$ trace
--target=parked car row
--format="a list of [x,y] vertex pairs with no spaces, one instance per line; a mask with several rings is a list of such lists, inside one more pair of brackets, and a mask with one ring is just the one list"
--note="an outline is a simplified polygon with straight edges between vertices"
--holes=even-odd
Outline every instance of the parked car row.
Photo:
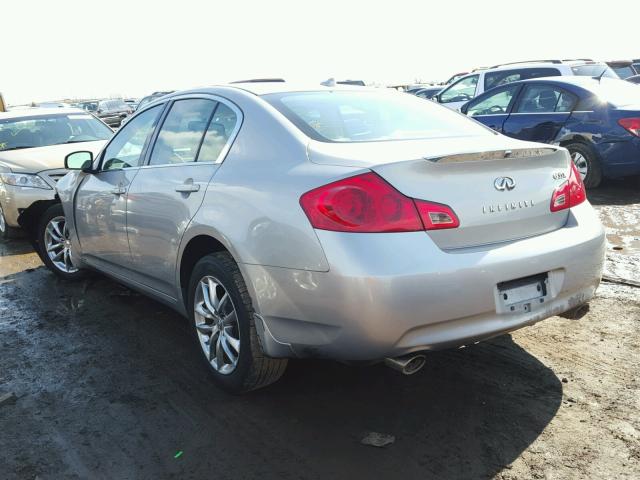
[[613,178],[640,174],[640,87],[618,79],[569,76],[519,81],[494,88],[462,106],[461,111],[496,131],[514,138],[563,146],[568,149],[587,187],[594,187],[599,185],[603,177]]
[[78,105],[82,109],[95,115],[112,128],[118,128],[126,117],[133,113],[134,109],[122,99],[107,99],[103,100],[92,100],[80,102]]
[[[632,61],[600,63],[588,60],[550,60],[499,65],[467,74],[430,97],[448,107],[460,110],[498,132],[518,139],[542,142],[568,148],[582,178],[588,188],[597,187],[604,178],[614,178],[640,174],[640,88],[632,84],[640,81],[640,76],[625,78],[635,72]],[[407,90],[414,95],[426,98],[440,87]]]
[[[46,266],[62,279],[76,279],[87,269],[99,271],[166,304],[190,319],[194,342],[215,382],[227,390],[241,392],[268,385],[281,377],[289,358],[320,357],[360,363],[382,362],[408,375],[420,369],[426,360],[422,351],[466,345],[507,332],[577,307],[594,295],[602,271],[605,237],[597,216],[586,200],[584,183],[566,148],[508,138],[450,109],[397,91],[340,85],[294,87],[284,82],[249,82],[164,95],[144,105],[109,139],[111,132],[101,121],[80,111],[50,110],[46,114],[66,117],[59,121],[69,129],[54,138],[39,127],[50,117],[19,120],[16,111],[8,114],[2,162],[2,202],[29,235]],[[66,176],[55,182],[48,170],[54,167],[34,155],[46,148],[63,150]],[[511,97],[547,107],[546,96],[527,94],[525,81]],[[563,105],[579,93],[571,91],[554,103]],[[83,142],[69,154],[69,142]]]
[[534,78],[558,76],[576,76],[599,77],[619,78],[613,70],[605,63],[601,63],[588,60],[544,60],[542,61],[530,61],[496,65],[490,68],[475,71],[461,78],[445,88],[435,96],[435,100],[453,109],[459,109],[463,104],[490,89],[507,83]]

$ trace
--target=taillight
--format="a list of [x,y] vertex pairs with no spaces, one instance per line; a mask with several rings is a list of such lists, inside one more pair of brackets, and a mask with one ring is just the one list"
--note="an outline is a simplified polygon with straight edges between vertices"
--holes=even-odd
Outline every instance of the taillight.
[[300,199],[300,204],[314,228],[334,231],[368,233],[395,232],[406,232],[458,227],[459,223],[453,211],[445,205],[412,199],[403,195],[375,173],[366,173],[328,184],[305,193]]
[[634,135],[640,137],[640,118],[637,117],[633,118],[625,118],[618,120],[619,125],[621,126]]
[[414,200],[422,221],[426,230],[457,228],[459,225],[459,220],[451,208],[446,205],[420,200]]
[[572,161],[571,163],[569,179],[559,186],[553,193],[551,201],[550,210],[554,212],[573,207],[578,205],[586,200],[586,192],[584,184],[580,175],[574,163]]

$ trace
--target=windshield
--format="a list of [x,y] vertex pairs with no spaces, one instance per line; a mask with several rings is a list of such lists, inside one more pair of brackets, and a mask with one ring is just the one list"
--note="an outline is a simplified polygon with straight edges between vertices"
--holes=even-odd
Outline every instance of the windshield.
[[593,90],[601,100],[608,102],[616,107],[631,105],[640,105],[640,86],[627,81],[619,80],[615,81],[611,80],[602,80]]
[[378,92],[343,92],[339,91],[286,93],[272,94],[262,96],[308,136],[316,140],[328,142],[357,142],[448,137],[491,135],[491,131],[464,116],[432,102],[427,102],[412,95],[382,90]]
[[79,112],[75,113],[55,115],[38,115],[0,120],[0,151],[49,146],[59,144],[104,140],[108,139],[113,134],[112,130],[91,115]]
[[572,67],[573,75],[581,76],[585,76],[609,78],[619,78],[618,76],[611,68],[604,64],[586,64]]

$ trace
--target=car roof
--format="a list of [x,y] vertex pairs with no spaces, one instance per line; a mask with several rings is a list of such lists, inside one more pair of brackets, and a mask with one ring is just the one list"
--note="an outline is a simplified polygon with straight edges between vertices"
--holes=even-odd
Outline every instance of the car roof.
[[86,110],[71,107],[67,108],[42,108],[35,107],[31,108],[23,108],[10,110],[6,112],[0,112],[0,120],[36,116],[52,116],[64,114],[87,114]]

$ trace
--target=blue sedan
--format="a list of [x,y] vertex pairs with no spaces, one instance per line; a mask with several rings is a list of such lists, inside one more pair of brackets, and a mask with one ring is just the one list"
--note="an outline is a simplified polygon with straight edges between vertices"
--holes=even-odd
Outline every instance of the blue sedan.
[[604,177],[614,178],[640,174],[640,86],[621,80],[605,78],[575,77],[566,76],[520,81],[496,87],[477,97],[463,106],[460,111],[500,133],[519,139],[560,145],[568,149],[587,187],[597,187]]

